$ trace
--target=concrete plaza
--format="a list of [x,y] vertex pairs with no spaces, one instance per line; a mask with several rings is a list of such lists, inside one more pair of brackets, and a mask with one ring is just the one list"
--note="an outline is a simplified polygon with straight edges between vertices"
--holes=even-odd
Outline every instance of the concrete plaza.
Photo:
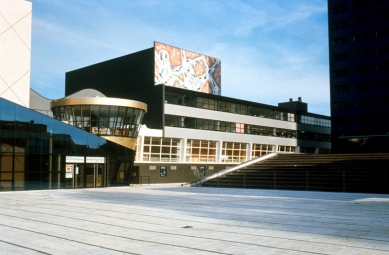
[[4,192],[0,193],[0,254],[389,254],[389,195],[268,190],[202,188],[182,187],[178,185],[163,185],[92,189]]

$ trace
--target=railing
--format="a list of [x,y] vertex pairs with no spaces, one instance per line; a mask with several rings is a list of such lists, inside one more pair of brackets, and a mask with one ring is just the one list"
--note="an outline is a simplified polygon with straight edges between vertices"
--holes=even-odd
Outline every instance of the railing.
[[248,161],[245,162],[236,166],[232,167],[222,170],[210,175],[194,181],[190,183],[190,186],[195,187],[196,187],[202,184],[203,183],[213,179],[217,179],[218,181],[219,176],[222,176],[252,164],[257,163],[261,161],[265,160],[274,156],[278,154],[276,153],[270,153],[261,157]]
[[280,156],[276,158],[260,164],[254,164],[231,171],[227,174],[222,174],[218,173],[217,177],[206,181],[199,182],[205,178],[193,182],[191,186],[234,188],[267,189],[292,190],[321,191],[381,193],[388,194],[389,190],[389,170],[387,166],[389,163],[389,154],[383,154],[379,155],[375,154],[353,154],[303,155],[290,155]]

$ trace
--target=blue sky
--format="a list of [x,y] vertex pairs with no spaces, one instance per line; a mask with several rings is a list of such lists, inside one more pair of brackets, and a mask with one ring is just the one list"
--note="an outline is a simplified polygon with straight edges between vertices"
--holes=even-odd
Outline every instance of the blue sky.
[[222,59],[222,95],[257,102],[273,105],[300,97],[308,103],[310,112],[329,115],[330,109],[329,100],[327,0],[205,0],[191,1],[145,0],[111,0],[107,1],[87,0],[31,0],[33,7],[32,38],[31,87],[43,96],[52,99],[64,97],[65,73],[69,71],[152,47],[155,40],[163,43]]

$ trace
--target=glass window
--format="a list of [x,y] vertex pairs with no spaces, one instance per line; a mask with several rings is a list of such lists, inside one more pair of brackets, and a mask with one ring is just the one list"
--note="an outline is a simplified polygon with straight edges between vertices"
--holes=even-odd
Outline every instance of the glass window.
[[144,144],[142,161],[152,161],[157,162],[155,161],[170,162],[176,162],[179,160],[180,152],[180,139],[163,138],[155,137],[144,137]]
[[196,140],[187,139],[187,149],[186,162],[215,162],[216,160],[216,142],[212,141]]
[[221,155],[222,155],[221,161],[227,163],[238,163],[243,162],[247,160],[246,154],[247,148],[247,144],[242,143],[224,142],[223,142]]

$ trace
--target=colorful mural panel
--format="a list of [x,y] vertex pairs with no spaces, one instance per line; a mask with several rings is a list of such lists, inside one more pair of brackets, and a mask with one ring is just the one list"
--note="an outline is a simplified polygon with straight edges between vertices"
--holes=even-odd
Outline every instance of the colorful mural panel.
[[164,85],[176,87],[210,94],[221,95],[221,63],[220,59],[215,58],[200,54],[185,50],[175,47],[157,42],[154,42],[154,48],[155,52],[154,83],[156,85],[164,84]]

